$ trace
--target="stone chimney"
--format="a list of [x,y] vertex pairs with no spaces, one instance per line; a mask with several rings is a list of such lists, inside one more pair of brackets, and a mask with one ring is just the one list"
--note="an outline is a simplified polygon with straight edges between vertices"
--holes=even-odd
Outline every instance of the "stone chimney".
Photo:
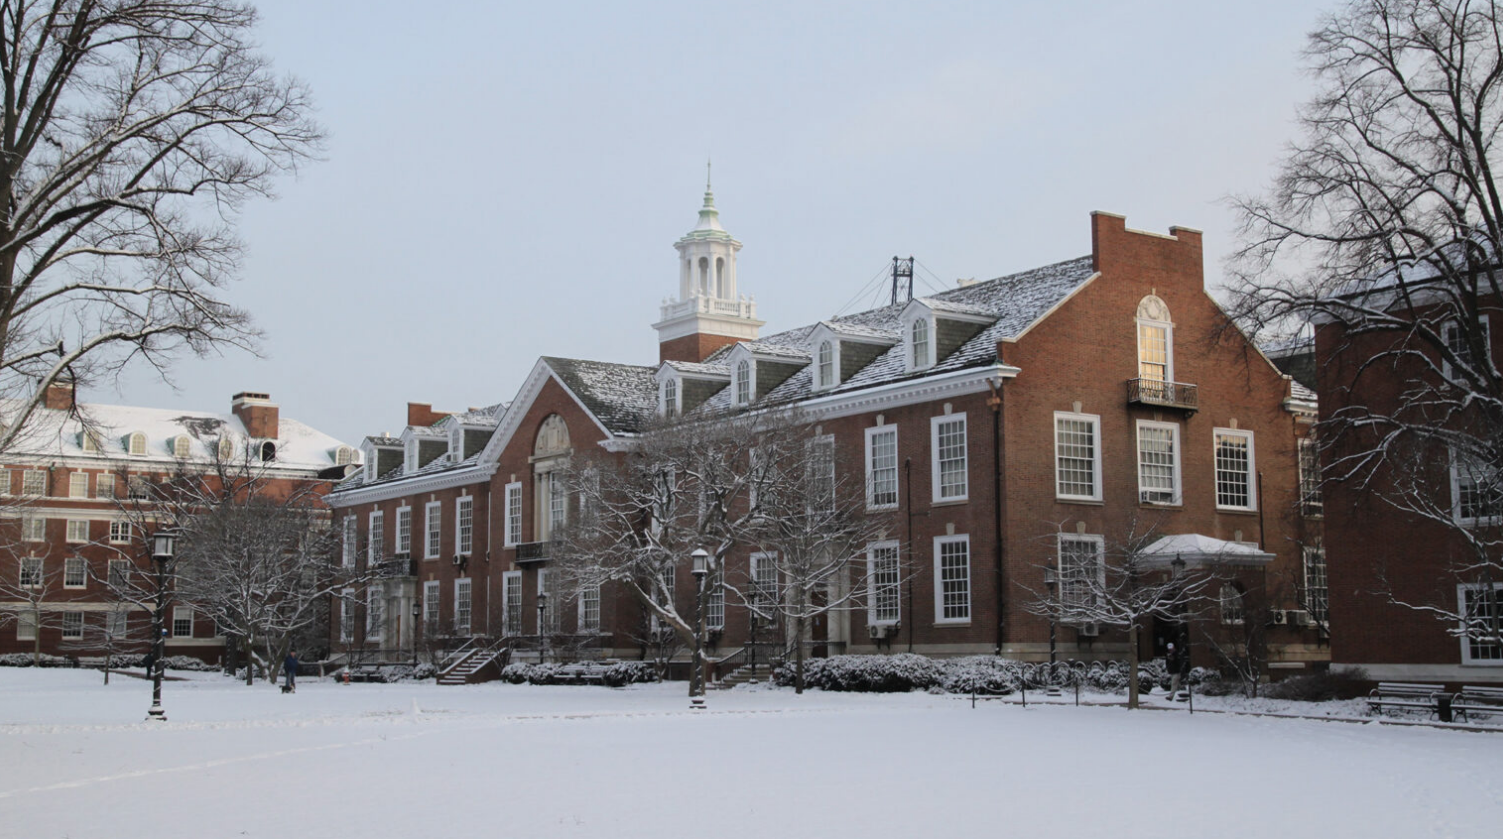
[[73,410],[76,405],[75,385],[72,379],[60,376],[45,390],[43,405],[46,409],[61,410]]
[[253,438],[271,439],[279,439],[279,407],[270,401],[268,393],[242,392],[233,396],[232,411],[245,427],[247,435]]
[[407,402],[407,426],[427,427],[449,416],[449,413],[434,411],[430,403],[423,403]]

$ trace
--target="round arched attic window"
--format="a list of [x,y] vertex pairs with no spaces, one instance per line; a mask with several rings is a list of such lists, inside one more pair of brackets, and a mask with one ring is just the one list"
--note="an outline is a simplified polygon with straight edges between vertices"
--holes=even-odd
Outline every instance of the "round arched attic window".
[[269,462],[275,460],[277,453],[277,448],[275,442],[267,441],[261,444],[260,449],[260,459],[264,462]]
[[355,450],[347,446],[341,446],[336,449],[335,458],[335,464],[339,466],[352,465],[355,461]]
[[561,454],[569,451],[570,441],[567,426],[563,418],[555,413],[545,418],[541,424],[535,441],[534,456],[541,457]]
[[187,459],[191,453],[191,438],[187,435],[179,435],[173,439],[173,454],[176,459]]

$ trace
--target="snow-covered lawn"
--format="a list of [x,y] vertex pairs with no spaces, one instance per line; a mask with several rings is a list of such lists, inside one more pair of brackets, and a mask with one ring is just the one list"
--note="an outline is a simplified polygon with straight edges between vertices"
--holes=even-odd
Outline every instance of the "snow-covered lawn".
[[746,689],[710,694],[708,712],[690,713],[681,683],[623,689],[486,685],[452,688],[418,684],[344,686],[306,679],[294,696],[201,673],[165,686],[166,725],[141,722],[151,694],[148,682],[118,677],[106,688],[92,672],[0,668],[0,837],[418,837],[422,836],[783,837],[1077,836],[1082,837],[1495,837],[1503,820],[1503,733],[1216,714],[981,703],[935,695],[856,695]]

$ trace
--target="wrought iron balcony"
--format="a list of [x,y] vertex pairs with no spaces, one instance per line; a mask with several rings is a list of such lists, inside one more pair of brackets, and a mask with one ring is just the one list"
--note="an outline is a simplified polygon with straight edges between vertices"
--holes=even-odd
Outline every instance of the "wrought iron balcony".
[[516,561],[520,563],[547,560],[549,553],[550,542],[538,542],[519,543],[516,547],[517,552]]
[[1127,381],[1127,403],[1184,410],[1191,413],[1198,411],[1198,391],[1196,385],[1152,379],[1136,378]]

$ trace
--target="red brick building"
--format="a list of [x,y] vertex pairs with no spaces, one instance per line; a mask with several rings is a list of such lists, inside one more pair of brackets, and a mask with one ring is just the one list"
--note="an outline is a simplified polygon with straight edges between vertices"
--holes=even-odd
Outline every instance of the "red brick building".
[[[296,420],[284,419],[266,394],[236,393],[228,413],[188,412],[130,406],[76,403],[71,385],[54,385],[12,449],[0,455],[0,486],[4,555],[0,560],[0,653],[33,653],[79,656],[96,655],[109,638],[120,648],[143,652],[150,635],[151,613],[115,597],[107,584],[120,561],[148,571],[151,566],[144,535],[132,527],[125,508],[141,489],[186,465],[253,459],[270,495],[285,494],[307,487],[325,489],[358,462],[358,451]],[[167,614],[166,654],[218,659],[225,644],[212,623],[181,602]]]
[[[1296,590],[1304,579],[1308,521],[1301,515],[1298,443],[1314,416],[1313,394],[1294,383],[1236,331],[1204,289],[1200,232],[1176,227],[1166,235],[1129,230],[1119,215],[1093,214],[1089,255],[765,336],[752,301],[737,293],[736,255],[742,245],[723,230],[708,191],[698,226],[679,242],[679,296],[662,306],[656,366],[542,357],[510,403],[434,420],[415,405],[403,436],[367,438],[364,469],[329,496],[356,555],[378,549],[410,558],[410,574],[381,588],[378,626],[353,613],[335,631],[354,647],[367,646],[362,629],[395,654],[416,649],[426,631],[523,639],[538,636],[537,592],[549,590],[548,531],[560,503],[550,475],[575,452],[620,445],[658,414],[685,415],[784,404],[801,406],[833,440],[842,461],[864,464],[869,505],[893,510],[902,532],[867,549],[873,563],[897,559],[913,571],[895,598],[818,622],[811,640],[817,653],[906,651],[937,655],[992,653],[1037,660],[1049,657],[1049,622],[1023,608],[1045,588],[1045,572],[1097,573],[1111,544],[1138,522],[1165,536],[1197,536],[1247,560],[1226,565],[1226,627],[1263,617],[1242,607],[1252,591],[1276,605],[1271,666],[1295,669],[1326,661],[1322,632],[1304,617]],[[636,658],[640,607],[617,592],[551,592],[548,635],[592,637],[603,654]],[[1056,632],[1060,657],[1121,657],[1127,634],[1114,626],[1069,626]],[[713,608],[721,625],[716,654],[732,655],[748,640],[749,615],[729,603]],[[1170,635],[1161,626],[1141,640],[1146,657]],[[459,440],[490,428],[488,441],[478,449]],[[676,590],[694,591],[686,561]]]

